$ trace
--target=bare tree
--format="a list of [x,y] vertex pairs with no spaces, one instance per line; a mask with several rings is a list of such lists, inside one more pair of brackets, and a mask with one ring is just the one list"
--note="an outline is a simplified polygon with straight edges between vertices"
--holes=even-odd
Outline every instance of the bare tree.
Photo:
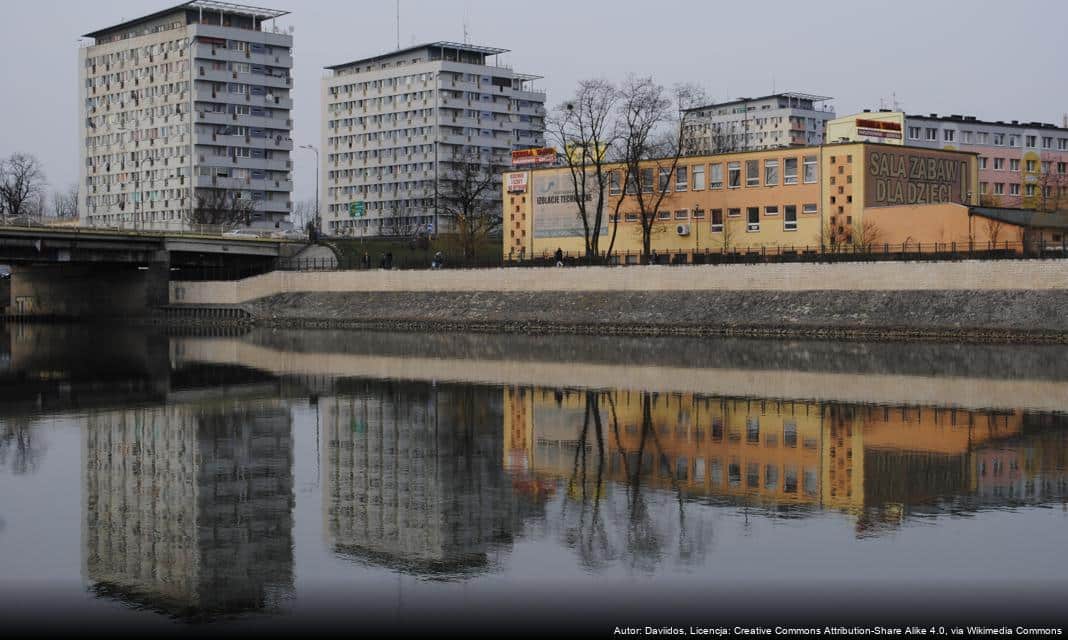
[[15,153],[5,160],[0,160],[0,208],[3,214],[11,217],[30,215],[38,213],[43,200],[46,181],[40,162],[35,156],[23,153]]
[[315,210],[315,201],[313,198],[296,201],[290,219],[294,226],[300,229],[305,229],[309,222],[314,222],[316,213]]
[[248,198],[241,198],[239,192],[212,188],[214,189],[197,189],[195,207],[189,215],[189,222],[193,224],[206,225],[218,225],[222,226],[243,224],[248,226],[251,222],[252,214],[255,207],[254,202]]
[[570,177],[578,217],[583,226],[586,256],[589,261],[598,258],[601,232],[604,221],[606,192],[611,176],[618,178],[618,173],[607,171],[608,155],[618,132],[614,119],[616,105],[620,96],[616,87],[608,80],[585,80],[580,82],[574,97],[555,108],[546,123],[549,136],[563,151]]
[[870,252],[876,244],[883,236],[882,230],[878,227],[874,221],[863,219],[860,223],[853,228],[849,239],[855,251],[862,252]]
[[651,252],[651,238],[661,206],[667,194],[673,191],[677,166],[684,152],[687,127],[696,112],[687,110],[703,98],[700,90],[690,85],[678,85],[671,94],[649,77],[630,76],[620,87],[619,145],[628,180],[624,185],[624,195],[632,198],[637,207],[641,226],[643,259],[647,262]]
[[444,163],[446,168],[438,186],[438,206],[440,211],[451,218],[458,234],[465,258],[472,257],[478,244],[484,240],[501,225],[500,174],[488,159],[483,159],[476,148],[468,147]]
[[1002,231],[1004,227],[1003,221],[992,218],[987,218],[985,221],[985,226],[990,244],[996,246]]
[[66,189],[53,191],[52,198],[53,215],[58,218],[70,219],[78,217],[78,206],[79,188],[77,183],[72,183]]

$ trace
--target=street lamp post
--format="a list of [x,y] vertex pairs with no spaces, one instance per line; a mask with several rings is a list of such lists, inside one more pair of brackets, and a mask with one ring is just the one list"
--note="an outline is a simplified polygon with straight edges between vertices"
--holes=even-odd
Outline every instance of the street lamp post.
[[300,148],[312,150],[315,154],[316,158],[316,180],[315,203],[315,227],[320,236],[322,232],[319,205],[319,173],[320,169],[319,150],[313,145],[307,144],[305,145],[300,145]]

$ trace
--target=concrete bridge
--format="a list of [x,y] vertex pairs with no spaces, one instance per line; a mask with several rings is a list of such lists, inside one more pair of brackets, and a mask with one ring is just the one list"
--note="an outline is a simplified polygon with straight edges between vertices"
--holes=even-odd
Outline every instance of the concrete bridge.
[[9,295],[0,300],[0,315],[68,317],[106,316],[140,314],[168,303],[168,285],[171,279],[196,280],[206,273],[213,279],[224,279],[227,273],[243,276],[265,273],[276,267],[279,257],[288,257],[300,251],[305,245],[284,240],[249,237],[235,238],[200,234],[126,231],[64,227],[0,227],[0,265],[9,265],[11,269]]

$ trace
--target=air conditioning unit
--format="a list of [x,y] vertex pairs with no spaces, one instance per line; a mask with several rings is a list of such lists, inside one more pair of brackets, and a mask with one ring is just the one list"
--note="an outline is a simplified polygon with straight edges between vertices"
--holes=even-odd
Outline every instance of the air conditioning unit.
[[682,236],[688,236],[690,233],[690,224],[676,224],[676,231],[677,235]]

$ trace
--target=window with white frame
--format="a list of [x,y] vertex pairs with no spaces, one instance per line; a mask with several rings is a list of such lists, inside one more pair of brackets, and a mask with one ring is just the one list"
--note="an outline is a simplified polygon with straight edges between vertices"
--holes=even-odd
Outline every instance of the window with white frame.
[[765,186],[777,186],[779,183],[779,164],[778,160],[765,160]]
[[1010,159],[1010,171],[1018,172],[1020,169],[1020,159]]
[[705,165],[696,165],[691,168],[691,187],[693,191],[705,190]]
[[622,190],[620,171],[611,171],[609,174],[609,195],[620,195]]
[[955,130],[949,129],[943,129],[943,140],[946,142],[953,142],[955,138]]
[[817,156],[804,156],[803,162],[804,176],[804,183],[808,184],[811,183],[816,183],[818,179],[817,160]]
[[1004,166],[1005,160],[1004,158],[993,158],[993,169],[996,171],[1004,170]]
[[723,209],[711,209],[710,217],[711,227],[710,226],[712,232],[719,232],[723,231],[724,220],[723,219]]
[[796,205],[785,205],[783,211],[784,231],[797,231],[797,209]]
[[1026,135],[1025,138],[1025,145],[1030,148],[1036,147],[1037,141],[1037,136],[1033,135]]
[[688,167],[682,166],[676,168],[676,176],[675,189],[677,192],[686,191],[688,188]]
[[676,210],[674,214],[674,219],[680,221],[689,219],[689,211],[684,209],[682,210]]
[[747,207],[747,232],[755,232],[760,230],[760,211],[759,207]]
[[709,168],[709,189],[722,189],[723,185],[723,165],[720,163],[712,163]]
[[1004,183],[994,183],[994,195],[1004,195]]
[[802,213],[807,215],[808,214],[818,214],[818,207],[816,203],[806,203],[802,205]]
[[746,160],[746,186],[749,187],[759,186],[760,182],[759,167],[759,160]]
[[661,167],[659,171],[658,192],[665,192],[670,190],[671,171],[670,167]]
[[1016,134],[1009,134],[1008,139],[1008,146],[1014,147],[1019,146],[1020,136]]
[[778,216],[779,212],[778,206],[774,205],[765,206],[765,216]]
[[1016,196],[1020,195],[1020,183],[1010,183],[1009,186],[1010,191],[1010,195]]
[[798,158],[784,158],[783,177],[783,184],[786,185],[798,184]]
[[1034,197],[1036,194],[1036,185],[1032,184],[1026,184],[1025,187],[1025,195],[1028,197]]
[[928,141],[937,141],[937,135],[938,129],[933,127],[925,128],[925,139]]
[[908,135],[909,139],[912,139],[916,140],[920,139],[921,135],[921,127],[915,126],[909,126],[908,129]]
[[741,175],[740,162],[728,162],[728,188],[739,188],[741,185]]
[[987,169],[987,158],[985,157],[979,157],[978,162],[979,160],[979,169],[983,169],[983,170]]
[[993,144],[999,146],[1004,146],[1005,142],[1005,133],[993,133]]

